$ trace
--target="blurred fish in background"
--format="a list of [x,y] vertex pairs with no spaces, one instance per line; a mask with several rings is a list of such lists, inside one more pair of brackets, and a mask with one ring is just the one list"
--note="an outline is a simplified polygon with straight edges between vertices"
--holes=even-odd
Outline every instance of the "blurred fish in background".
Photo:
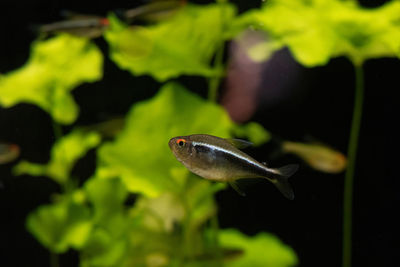
[[[105,17],[77,13],[70,11],[63,11],[61,15],[67,19],[65,20],[51,23],[34,27],[34,30],[43,35],[50,35],[60,33],[66,33],[80,37],[95,38],[100,37],[109,26],[109,20]],[[138,7],[130,9],[116,10],[114,11],[119,18],[127,24],[131,24],[138,21],[151,22],[158,22],[167,19],[175,14],[179,9],[185,5],[186,1],[182,0],[167,0],[163,1],[157,0],[159,1],[151,1]]]
[[292,154],[300,158],[311,167],[316,170],[327,173],[339,173],[344,171],[347,164],[347,160],[345,155],[338,151],[326,145],[317,143],[303,143],[299,142],[283,141],[281,145],[282,152],[286,154]]
[[123,20],[130,24],[138,20],[149,22],[158,22],[167,19],[175,14],[186,4],[186,0],[153,0],[148,3],[135,8],[123,11],[122,16]]
[[114,138],[117,135],[121,132],[125,125],[125,118],[123,117],[115,117],[98,123],[85,126],[81,127],[82,130],[88,132],[94,131],[99,133],[103,138],[108,139]]
[[108,27],[109,23],[108,19],[100,16],[92,15],[88,15],[76,13],[69,11],[64,11],[62,15],[68,19],[61,21],[47,24],[36,27],[40,34],[46,35],[50,35],[60,33],[66,33],[77,36],[91,38],[95,38],[100,37],[103,33]]
[[11,162],[17,159],[20,154],[20,149],[18,145],[10,143],[0,142],[0,164],[6,164]]
[[244,122],[249,120],[258,108],[268,109],[277,106],[291,97],[297,95],[292,91],[297,89],[295,84],[298,80],[299,76],[300,68],[291,57],[287,50],[282,50],[275,52],[278,48],[268,41],[268,36],[264,33],[250,29],[246,31],[229,44],[229,60],[223,95],[221,100],[222,104],[227,110],[231,118],[237,122]]

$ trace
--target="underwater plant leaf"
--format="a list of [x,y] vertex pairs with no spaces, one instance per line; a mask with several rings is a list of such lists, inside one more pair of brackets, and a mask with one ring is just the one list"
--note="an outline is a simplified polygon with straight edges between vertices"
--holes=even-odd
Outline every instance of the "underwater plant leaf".
[[277,42],[276,48],[283,46],[288,46],[295,59],[302,64],[309,67],[326,64],[332,57],[347,56],[357,64],[371,58],[384,57],[400,57],[400,28],[399,24],[400,14],[400,1],[392,1],[378,8],[372,9],[362,8],[353,1],[327,0],[323,1],[315,0],[308,1],[288,0],[284,1],[272,0],[266,2],[261,9],[247,12],[234,23],[237,29],[246,25],[266,31],[271,38],[268,42]]
[[31,49],[31,54],[27,63],[20,68],[2,76],[0,79],[0,105],[4,107],[11,107],[19,103],[26,103],[35,104],[50,114],[55,121],[64,124],[69,124],[75,121],[79,112],[79,108],[70,93],[77,86],[85,82],[93,82],[99,80],[102,76],[102,62],[103,58],[99,49],[92,43],[88,39],[75,37],[67,34],[63,34],[44,41],[35,41]]
[[27,229],[32,233],[41,244],[53,252],[60,253],[66,252],[70,248],[79,249],[83,247],[89,236],[92,228],[92,223],[89,209],[85,206],[69,197],[64,197],[61,201],[54,204],[46,205],[41,206],[28,216],[26,224]]
[[186,168],[175,159],[168,146],[169,139],[176,136],[202,133],[225,137],[231,137],[232,131],[235,126],[224,109],[217,104],[204,100],[175,83],[169,83],[162,87],[157,95],[150,100],[138,103],[133,106],[126,118],[125,127],[113,142],[104,143],[98,151],[99,162],[96,175],[100,177],[121,177],[130,192],[139,192],[151,197],[155,197],[165,191],[176,192],[181,192],[185,185],[188,176]]
[[39,164],[22,161],[15,166],[13,172],[17,175],[28,174],[34,176],[39,176],[43,175],[51,178],[55,181],[62,184],[68,180],[72,169],[77,160],[85,155],[87,151],[97,146],[101,140],[100,135],[94,132],[83,133],[82,131],[76,130],[58,140],[54,145],[51,151],[51,158],[49,164]]
[[140,217],[142,225],[146,228],[152,231],[159,232],[172,232],[175,223],[181,223],[185,215],[184,205],[177,195],[169,192],[165,192],[154,198],[150,198],[143,196],[140,197],[135,204],[135,205],[131,212],[136,217]]
[[85,267],[89,267],[96,266],[100,267],[121,266],[126,266],[121,264],[125,257],[128,245],[127,238],[117,238],[111,234],[106,230],[100,227],[94,229],[91,234],[84,247],[80,252],[80,266]]
[[225,188],[226,188],[227,184],[223,183],[215,183],[211,184],[207,181],[200,179],[194,179],[190,181],[190,186],[187,187],[185,192],[187,208],[190,212],[190,216],[189,225],[191,230],[193,231],[197,230],[200,226],[213,216],[216,216],[217,206],[213,197],[215,193]]
[[128,225],[130,221],[127,215],[124,205],[128,192],[122,182],[118,178],[110,179],[101,179],[93,177],[85,183],[84,188],[87,198],[93,206],[94,211],[93,216],[93,227],[92,232],[86,244],[82,249],[81,254],[81,266],[121,266],[120,262],[124,257],[127,250],[128,242],[127,232],[129,232]]
[[94,211],[93,221],[97,223],[95,224],[101,226],[116,235],[120,234],[125,228],[126,223],[125,220],[125,213],[124,202],[128,194],[128,192],[124,184],[118,178],[108,179],[91,178],[85,185],[85,191],[89,200],[93,205]]
[[249,266],[260,267],[286,267],[295,266],[298,261],[296,254],[290,247],[284,244],[275,236],[264,232],[252,237],[247,236],[234,229],[225,229],[219,231],[219,241],[222,247],[238,248],[243,250],[244,254],[226,264],[226,266],[239,267],[245,267]]
[[105,34],[105,39],[109,42],[111,49],[111,58],[120,68],[128,70],[135,75],[150,75],[160,82],[182,75],[191,75],[212,76],[221,74],[222,70],[215,69],[210,66],[212,57],[222,40],[223,36],[223,25],[228,23],[232,19],[236,12],[233,5],[224,4],[197,5],[188,3],[178,11],[172,17],[154,25],[126,27],[114,17],[110,17],[110,27]]
[[255,146],[260,145],[267,142],[271,139],[271,136],[269,132],[263,128],[260,124],[253,122],[249,122],[249,123],[242,125],[235,125],[232,130],[234,135],[238,137],[247,137]]

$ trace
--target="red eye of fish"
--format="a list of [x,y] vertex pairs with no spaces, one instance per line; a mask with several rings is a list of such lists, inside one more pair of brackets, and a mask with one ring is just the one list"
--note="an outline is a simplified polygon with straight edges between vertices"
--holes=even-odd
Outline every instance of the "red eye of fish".
[[109,20],[107,18],[104,18],[100,19],[100,24],[103,26],[108,26],[109,24]]
[[186,140],[182,139],[179,139],[175,142],[179,145],[178,146],[182,147],[186,144]]

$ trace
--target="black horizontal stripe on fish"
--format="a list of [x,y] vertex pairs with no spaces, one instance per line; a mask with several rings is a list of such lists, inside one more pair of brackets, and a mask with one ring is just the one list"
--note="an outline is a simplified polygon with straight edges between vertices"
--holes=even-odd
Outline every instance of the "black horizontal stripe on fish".
[[270,179],[275,179],[278,174],[272,173],[274,172],[269,171],[263,166],[258,165],[246,158],[236,154],[232,152],[218,147],[204,143],[197,142],[193,142],[193,147],[196,152],[200,158],[208,157],[210,162],[211,161],[219,158],[219,163],[223,165],[223,161],[229,162],[236,166],[240,166],[241,169],[249,173],[252,173],[253,177],[247,177],[250,178],[255,178],[260,177],[264,178],[268,177]]

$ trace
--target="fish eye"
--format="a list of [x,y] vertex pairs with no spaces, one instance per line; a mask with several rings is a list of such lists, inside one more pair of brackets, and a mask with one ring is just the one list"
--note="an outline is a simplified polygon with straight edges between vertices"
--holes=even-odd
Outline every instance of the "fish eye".
[[186,143],[187,142],[183,139],[179,139],[175,142],[177,143],[179,147],[183,147]]

